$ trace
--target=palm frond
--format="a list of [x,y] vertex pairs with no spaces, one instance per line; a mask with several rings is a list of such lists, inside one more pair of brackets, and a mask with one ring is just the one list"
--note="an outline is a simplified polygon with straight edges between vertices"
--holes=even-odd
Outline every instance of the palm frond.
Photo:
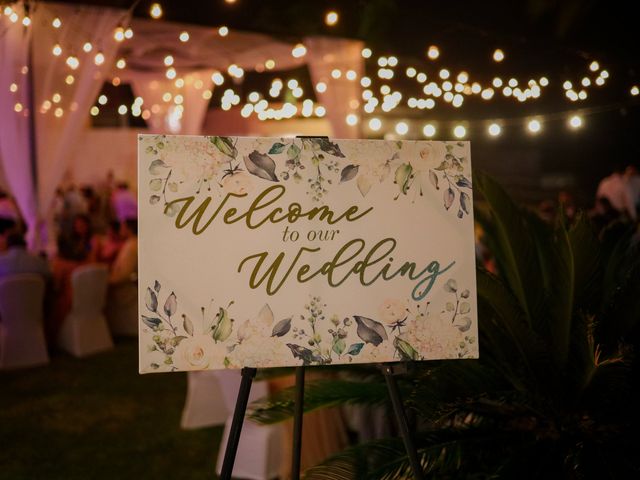
[[[309,412],[317,409],[345,404],[376,405],[385,403],[388,399],[386,387],[382,375],[379,375],[379,380],[371,380],[366,382],[328,379],[310,382],[305,384],[304,395],[304,411]],[[249,406],[249,417],[258,423],[269,424],[280,422],[292,417],[295,403],[295,387],[291,387],[254,402]],[[400,385],[406,392],[407,388],[402,381]]]

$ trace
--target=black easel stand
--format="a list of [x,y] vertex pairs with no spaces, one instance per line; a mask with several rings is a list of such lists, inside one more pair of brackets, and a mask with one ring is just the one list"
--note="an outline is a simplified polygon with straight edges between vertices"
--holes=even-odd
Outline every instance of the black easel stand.
[[234,414],[225,452],[220,478],[223,480],[230,480],[232,475],[236,455],[249,397],[252,383],[258,369],[245,367],[241,371],[241,382],[235,407]]
[[292,459],[291,480],[298,480],[300,476],[301,464],[302,429],[303,422],[304,402],[305,366],[298,366],[296,370],[295,397],[294,412],[293,439]]
[[409,428],[406,415],[395,376],[402,373],[406,373],[407,369],[405,364],[387,364],[380,366],[386,381],[394,412],[403,442],[408,455],[411,467],[416,480],[424,480],[424,474],[418,458],[417,450],[413,442]]

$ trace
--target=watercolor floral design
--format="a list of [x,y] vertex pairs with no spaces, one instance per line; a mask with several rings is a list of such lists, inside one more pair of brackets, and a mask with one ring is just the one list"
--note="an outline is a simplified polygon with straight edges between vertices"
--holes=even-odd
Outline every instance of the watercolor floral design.
[[184,188],[190,188],[189,194],[233,193],[237,194],[250,193],[260,181],[306,183],[307,193],[314,202],[323,203],[333,187],[353,181],[364,198],[376,184],[391,178],[399,191],[393,199],[411,195],[414,203],[429,187],[442,193],[442,203],[446,211],[455,211],[459,219],[470,213],[472,185],[468,160],[465,156],[465,144],[461,142],[427,142],[399,141],[382,143],[389,153],[362,157],[352,161],[344,154],[339,144],[323,137],[280,138],[262,151],[255,149],[246,155],[238,153],[238,137],[189,137],[189,142],[172,142],[170,137],[160,135],[144,139],[148,144],[144,151],[153,157],[147,169],[152,178],[149,184],[151,192],[149,203],[163,205],[168,216],[174,216],[179,208],[168,199]]
[[444,358],[448,352],[455,352],[458,359],[473,356],[476,338],[468,332],[471,326],[469,296],[469,290],[459,291],[455,280],[449,279],[443,288],[454,297],[443,306],[440,315],[433,314],[430,302],[410,304],[408,300],[394,298],[386,299],[378,306],[376,319],[360,315],[341,318],[330,310],[319,296],[310,295],[303,314],[285,316],[277,322],[270,306],[266,303],[254,317],[237,323],[230,315],[231,302],[225,307],[215,307],[212,300],[207,308],[201,307],[201,319],[195,323],[187,314],[178,314],[178,301],[175,291],[162,298],[160,282],[156,282],[144,292],[146,312],[141,315],[142,331],[149,343],[148,351],[158,354],[148,365],[147,371],[164,371],[239,368],[246,366],[272,367],[286,365],[326,365],[334,363],[406,361],[416,361],[434,358]]

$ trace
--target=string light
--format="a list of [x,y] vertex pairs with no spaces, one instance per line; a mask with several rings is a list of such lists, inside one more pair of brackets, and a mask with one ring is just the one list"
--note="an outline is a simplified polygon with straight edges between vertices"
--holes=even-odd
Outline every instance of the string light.
[[599,63],[596,61],[592,61],[589,67],[589,69],[593,72],[598,71],[600,67]]
[[89,53],[93,48],[92,44],[90,42],[86,42],[83,46],[83,51],[87,53]]
[[60,56],[62,53],[62,49],[60,45],[59,44],[55,44],[52,50],[53,55],[58,56]]
[[358,121],[358,119],[357,115],[353,114],[348,114],[346,117],[346,122],[349,126],[353,126],[357,125]]
[[90,110],[90,114],[95,117],[95,116],[99,115],[100,110],[99,109],[97,106],[92,106],[92,108]]
[[126,61],[122,58],[116,62],[116,67],[119,69],[124,69],[126,66]]
[[496,62],[501,62],[503,61],[505,57],[504,52],[500,49],[496,49],[493,53],[493,60]]
[[328,11],[325,17],[325,24],[328,26],[334,26],[338,23],[339,17],[337,12],[333,11]]
[[229,28],[226,26],[222,26],[218,28],[218,32],[219,36],[224,37],[226,37],[229,33]]
[[28,27],[31,23],[31,21],[30,17],[26,16],[25,16],[22,21],[23,26]]
[[190,36],[188,32],[186,31],[182,31],[179,36],[179,40],[184,43],[188,42],[190,38]]
[[18,85],[16,83],[12,83],[9,88],[10,92],[14,93],[17,92],[18,88]]
[[173,56],[169,55],[166,55],[164,59],[164,65],[168,67],[173,65],[174,61],[174,60]]
[[149,12],[150,16],[154,19],[160,19],[163,15],[163,11],[161,5],[157,3],[153,3],[150,8]]
[[61,27],[62,23],[60,19],[61,18],[55,17],[52,22],[52,26],[57,29],[58,29]]
[[540,121],[536,120],[538,119],[533,119],[528,122],[527,127],[530,133],[535,134],[539,133],[540,132],[542,127]]
[[378,118],[371,118],[369,121],[369,128],[373,131],[378,131],[380,130],[382,126],[382,121]]
[[637,85],[633,85],[630,90],[630,94],[633,96],[637,96],[640,94],[640,90],[638,86]]
[[76,57],[72,55],[66,59],[66,63],[70,68],[74,70],[78,68],[80,63],[77,57]]
[[431,60],[435,60],[439,57],[440,53],[438,47],[434,45],[430,45],[427,51],[427,57]]
[[450,74],[450,72],[446,69],[441,69],[439,73],[440,78],[444,80],[445,79],[449,78]]
[[581,119],[583,118],[578,115],[573,115],[575,116],[570,117],[569,122],[570,127],[574,129],[578,129],[579,128],[583,125],[583,120]]
[[490,136],[494,137],[499,136],[501,132],[501,128],[499,124],[495,123],[492,123],[488,128],[488,132]]
[[265,61],[265,68],[268,70],[272,70],[276,65],[274,60],[273,59],[269,59]]
[[114,38],[117,42],[121,42],[125,39],[124,30],[122,27],[117,27],[114,32]]
[[428,138],[432,138],[436,133],[436,129],[434,125],[430,124],[426,124],[423,128],[423,135]]
[[322,93],[326,92],[327,88],[327,86],[325,82],[318,82],[316,85],[316,91],[320,93]]
[[124,115],[127,113],[128,109],[126,105],[123,104],[118,107],[118,112],[120,115]]
[[299,43],[293,48],[291,53],[294,58],[300,58],[307,54],[307,50],[306,48],[303,44]]
[[103,105],[107,104],[108,100],[107,96],[103,94],[101,95],[100,95],[98,99],[98,103],[101,105]]
[[99,65],[98,66],[103,64],[105,60],[105,57],[103,53],[99,52],[95,55],[94,60],[95,65]]
[[409,129],[408,124],[403,121],[399,121],[395,126],[395,130],[398,135],[405,135],[408,133]]
[[363,48],[361,52],[361,56],[366,59],[366,58],[370,58],[372,55],[372,50],[368,48]]
[[458,125],[453,129],[453,133],[456,138],[461,139],[465,137],[466,135],[466,128],[462,125]]

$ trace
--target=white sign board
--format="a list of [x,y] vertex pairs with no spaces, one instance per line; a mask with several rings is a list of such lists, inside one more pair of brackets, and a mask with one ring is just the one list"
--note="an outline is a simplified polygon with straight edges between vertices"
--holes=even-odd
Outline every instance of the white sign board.
[[384,362],[478,357],[478,351],[472,187],[469,143],[461,142],[338,140],[322,138],[262,138],[144,135],[139,136],[139,253],[140,371],[144,373],[164,371]]

